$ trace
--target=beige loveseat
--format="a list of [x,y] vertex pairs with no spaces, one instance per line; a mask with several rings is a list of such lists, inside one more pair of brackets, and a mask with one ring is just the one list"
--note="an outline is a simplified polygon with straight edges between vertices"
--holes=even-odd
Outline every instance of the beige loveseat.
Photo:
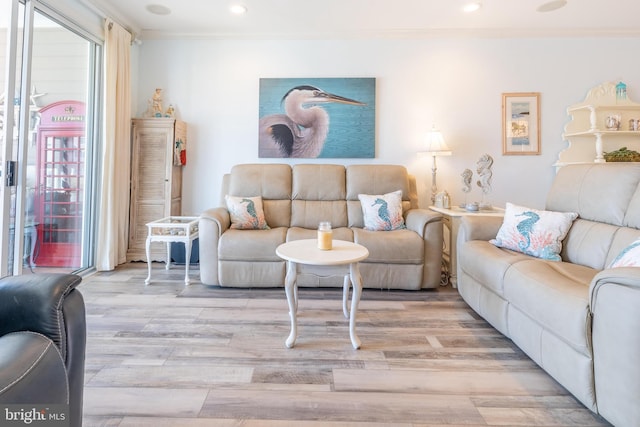
[[560,262],[542,260],[494,246],[487,241],[494,238],[502,222],[500,218],[476,217],[463,220],[458,238],[458,285],[460,294],[470,306],[522,349],[538,364],[589,408],[617,426],[640,426],[640,267],[607,268],[621,251],[640,236],[640,163],[565,165],[558,172],[547,198],[546,210],[579,213],[563,242]]
[[[441,276],[442,242],[442,222],[439,214],[418,207],[415,178],[408,174],[405,167],[397,165],[352,165],[348,166],[329,164],[244,164],[234,166],[229,174],[224,176],[222,195],[245,197],[261,196],[269,230],[242,230],[230,228],[230,216],[226,207],[213,208],[201,213],[199,243],[201,280],[203,284],[236,287],[266,287],[285,286],[286,263],[276,255],[276,246],[291,240],[316,238],[319,221],[331,221],[334,238],[359,243],[366,247],[371,255],[359,264],[365,288],[400,289],[413,290],[438,287]],[[358,194],[380,195],[392,192],[402,190],[403,214],[407,228],[391,231],[370,231],[363,229],[363,215]],[[343,278],[335,276],[321,277],[310,274],[298,274],[299,286],[343,286]]]

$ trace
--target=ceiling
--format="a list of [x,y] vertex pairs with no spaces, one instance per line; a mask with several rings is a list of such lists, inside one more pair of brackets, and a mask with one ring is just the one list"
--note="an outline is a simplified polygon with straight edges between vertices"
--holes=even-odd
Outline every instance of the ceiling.
[[[525,37],[568,36],[640,36],[640,0],[566,0],[566,6],[547,12],[539,12],[535,9],[553,0],[481,0],[482,7],[474,13],[462,13],[462,6],[472,0],[188,0],[77,0],[112,18],[134,32],[139,39],[204,37],[217,38],[395,38],[447,36]],[[243,4],[249,11],[241,16],[231,14],[228,7],[235,3]],[[170,9],[170,14],[160,15],[151,13],[146,9],[150,4]]]

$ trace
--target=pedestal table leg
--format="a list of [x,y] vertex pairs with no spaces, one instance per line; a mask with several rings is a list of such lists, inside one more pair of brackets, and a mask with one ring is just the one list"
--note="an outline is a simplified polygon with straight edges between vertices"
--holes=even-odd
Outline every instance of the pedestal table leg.
[[295,342],[297,335],[297,321],[296,317],[297,313],[297,282],[296,284],[297,276],[297,267],[296,263],[292,261],[287,261],[287,272],[285,280],[285,289],[291,323],[291,331],[285,343],[287,348],[292,348]]
[[348,300],[351,282],[349,273],[344,276],[343,285],[343,311],[345,318],[349,318]]
[[359,349],[361,345],[361,341],[356,334],[356,322],[358,306],[362,291],[363,285],[362,278],[359,271],[359,266],[357,262],[350,264],[350,279],[353,286],[353,291],[350,316],[349,319],[349,328],[351,341],[354,349]]

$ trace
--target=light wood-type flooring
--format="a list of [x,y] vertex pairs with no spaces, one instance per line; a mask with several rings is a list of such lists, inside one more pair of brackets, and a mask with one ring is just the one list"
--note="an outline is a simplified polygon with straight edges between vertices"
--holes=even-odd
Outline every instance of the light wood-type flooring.
[[272,427],[491,426],[606,426],[606,421],[590,412],[508,340],[475,314],[452,287],[417,292],[365,289],[358,310],[357,329],[363,348],[354,351],[349,340],[348,323],[341,311],[341,289],[300,289],[297,346],[288,350],[284,344],[290,325],[284,289],[235,289],[202,286],[196,268],[191,269],[192,285],[184,287],[184,267],[175,266],[167,272],[162,264],[153,264],[153,282],[145,287],[146,263],[133,263],[118,268],[114,271],[85,277],[79,289],[85,298],[88,326],[84,404],[84,426]]

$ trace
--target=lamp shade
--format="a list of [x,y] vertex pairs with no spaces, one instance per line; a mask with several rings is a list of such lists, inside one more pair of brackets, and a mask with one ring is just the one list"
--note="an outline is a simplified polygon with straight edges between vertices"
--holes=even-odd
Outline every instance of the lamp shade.
[[425,152],[429,155],[436,156],[449,156],[453,153],[451,151],[445,142],[441,132],[434,127],[432,130],[427,133],[426,140],[426,148]]

